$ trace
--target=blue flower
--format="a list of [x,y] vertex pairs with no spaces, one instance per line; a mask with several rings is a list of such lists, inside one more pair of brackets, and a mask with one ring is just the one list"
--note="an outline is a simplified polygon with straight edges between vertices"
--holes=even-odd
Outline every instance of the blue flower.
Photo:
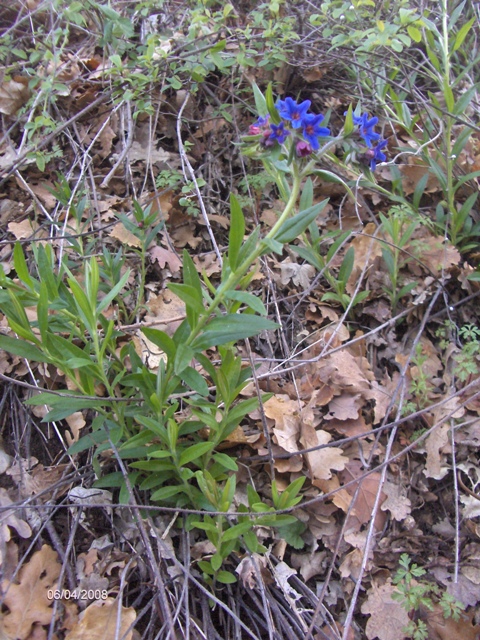
[[369,165],[371,170],[375,172],[377,165],[378,162],[384,162],[387,158],[385,154],[381,151],[387,144],[387,140],[383,140],[378,143],[376,147],[369,150],[367,157],[369,160]]
[[262,127],[266,125],[267,125],[269,118],[270,117],[268,113],[266,116],[259,116],[257,120],[252,126]]
[[375,142],[380,139],[381,135],[373,131],[374,126],[378,123],[378,117],[373,117],[370,119],[368,119],[368,115],[369,114],[365,113],[360,116],[353,116],[353,122],[359,126],[359,132],[361,136],[364,140],[368,148],[372,148],[372,142]]
[[276,104],[279,114],[282,118],[290,122],[294,129],[300,128],[303,124],[304,119],[307,111],[311,105],[311,101],[307,100],[299,104],[288,96],[284,101],[278,100]]
[[268,136],[269,137],[265,136],[265,146],[272,146],[273,142],[276,141],[280,144],[283,144],[287,136],[290,135],[290,131],[285,129],[284,123],[283,122],[278,125],[270,124],[271,131]]
[[330,130],[327,128],[319,126],[324,119],[324,115],[318,115],[308,114],[304,116],[302,125],[303,127],[303,136],[310,144],[313,150],[318,150],[320,145],[317,137],[324,137],[330,135]]

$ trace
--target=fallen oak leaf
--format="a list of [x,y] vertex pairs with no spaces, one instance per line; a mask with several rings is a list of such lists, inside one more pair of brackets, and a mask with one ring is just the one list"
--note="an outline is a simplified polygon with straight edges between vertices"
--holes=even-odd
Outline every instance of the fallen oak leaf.
[[170,271],[174,274],[178,272],[182,266],[182,262],[180,258],[172,251],[163,247],[157,245],[150,248],[148,252],[152,260],[158,261],[159,266],[163,269],[168,264]]
[[57,580],[60,574],[61,568],[57,553],[47,545],[43,545],[41,549],[34,554],[28,563],[20,569],[17,584],[4,580],[2,584],[2,589],[5,593],[3,604],[10,610],[3,616],[3,626],[6,632],[10,637],[20,640],[25,640],[30,634],[35,624],[44,625],[50,624],[53,613],[53,598],[48,599],[48,593],[55,589]]
[[[345,467],[349,459],[343,455],[342,449],[335,447],[326,447],[305,454],[311,473],[312,479],[312,483],[315,484],[315,480],[329,480],[332,476],[332,470],[342,471]],[[332,438],[331,434],[323,430],[317,430],[310,425],[304,422],[301,427],[301,436],[300,440],[305,449],[327,444]]]
[[[133,634],[133,630],[127,631],[133,624],[136,618],[136,611],[131,607],[127,608],[122,606],[116,599],[110,597],[104,600],[92,602],[80,615],[78,620],[66,635],[64,640],[114,640],[119,637],[125,640],[132,640]],[[117,630],[117,621],[120,623]],[[120,616],[118,609],[120,605]]]
[[405,636],[403,630],[410,622],[407,611],[403,608],[400,602],[392,599],[392,594],[398,590],[388,580],[386,584],[379,586],[374,582],[368,592],[368,599],[362,604],[361,611],[363,614],[370,615],[366,627],[366,637],[370,640],[403,640]]

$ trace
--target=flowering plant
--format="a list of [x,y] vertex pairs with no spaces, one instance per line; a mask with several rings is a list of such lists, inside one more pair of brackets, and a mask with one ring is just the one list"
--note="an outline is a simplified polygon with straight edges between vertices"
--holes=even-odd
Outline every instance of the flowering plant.
[[[338,173],[319,167],[320,158],[329,160],[333,164],[359,168],[371,184],[377,164],[386,160],[384,150],[387,143],[375,129],[379,119],[351,106],[345,114],[345,122],[337,136],[333,136],[327,124],[330,117],[310,112],[311,100],[299,102],[290,97],[274,102],[270,85],[265,95],[254,85],[254,93],[259,117],[250,127],[242,142],[242,151],[244,155],[262,160],[266,171],[274,180],[278,187],[280,195],[286,204],[277,221],[259,245],[256,258],[269,248],[279,252],[283,243],[290,242],[299,235],[303,233],[303,243],[292,246],[293,250],[323,273],[334,290],[324,295],[323,300],[335,300],[348,310],[368,296],[368,291],[359,292],[351,298],[344,288],[353,268],[354,250],[352,246],[345,254],[338,279],[334,277],[319,250],[319,233],[314,220],[327,201],[313,205],[313,183],[310,176],[320,176],[328,181],[342,184],[353,200],[354,196],[349,185]],[[340,237],[333,241],[332,256],[349,234],[340,233]],[[338,157],[343,147],[343,158]],[[292,214],[297,207],[298,214]],[[309,234],[304,233],[308,228]]]
[[381,135],[374,130],[378,122],[378,117],[369,117],[369,113],[353,113],[351,109],[344,113],[346,117],[345,124],[337,137],[332,137],[330,128],[326,127],[326,119],[324,115],[310,112],[311,100],[299,102],[288,96],[283,100],[279,99],[274,105],[270,90],[264,98],[256,86],[254,88],[259,116],[256,122],[249,127],[248,134],[244,139],[243,153],[251,157],[257,157],[272,163],[285,158],[289,167],[299,159],[307,159],[308,163],[301,168],[302,178],[311,173],[318,158],[325,155],[333,148],[342,142],[345,153],[345,160],[351,164],[357,164],[373,172],[377,169],[377,164],[386,160],[386,155],[382,150],[386,147],[387,141],[381,139]]

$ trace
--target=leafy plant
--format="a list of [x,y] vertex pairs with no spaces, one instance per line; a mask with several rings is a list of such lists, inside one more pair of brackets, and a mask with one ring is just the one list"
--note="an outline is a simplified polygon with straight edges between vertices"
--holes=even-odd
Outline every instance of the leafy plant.
[[[404,609],[411,615],[422,607],[432,611],[437,602],[441,608],[445,619],[451,617],[457,621],[460,616],[460,612],[465,608],[463,604],[455,600],[451,595],[444,591],[440,594],[440,589],[436,584],[419,581],[426,573],[423,568],[412,562],[407,553],[400,555],[399,566],[392,581],[396,586],[397,591],[392,594],[393,599],[399,601]],[[418,619],[411,621],[403,631],[410,638],[417,640],[425,640],[428,636],[427,626],[423,620]]]
[[387,234],[389,242],[382,249],[382,255],[389,277],[389,284],[384,288],[390,298],[392,306],[392,312],[395,312],[397,306],[400,299],[406,295],[416,286],[416,282],[408,283],[399,287],[400,268],[407,262],[409,258],[405,256],[403,250],[411,238],[418,225],[417,220],[412,220],[409,214],[409,210],[404,206],[393,206],[389,211],[387,216],[381,213],[379,214],[383,230]]
[[[477,189],[468,187],[480,174],[477,170],[466,174],[458,167],[459,159],[473,132],[468,115],[468,108],[476,93],[475,83],[465,90],[460,90],[475,62],[462,67],[458,60],[459,51],[467,38],[472,37],[472,28],[476,20],[474,16],[467,20],[461,19],[466,8],[466,2],[452,2],[442,1],[439,5],[439,15],[435,21],[423,14],[415,28],[421,28],[422,40],[427,56],[422,66],[422,71],[429,83],[435,84],[436,92],[428,91],[428,97],[425,101],[425,114],[412,115],[408,102],[407,91],[397,93],[393,86],[395,74],[385,75],[378,83],[377,90],[386,112],[391,120],[403,128],[414,143],[418,154],[429,171],[418,183],[414,196],[416,206],[420,203],[429,175],[437,180],[443,197],[436,207],[436,223],[440,231],[447,234],[451,242],[467,252],[477,248],[480,234],[480,224],[476,223],[472,214],[478,198]],[[409,82],[409,86],[416,80],[417,74]]]
[[[186,507],[205,510],[205,517],[189,521],[192,527],[204,530],[218,551],[200,566],[212,583],[233,581],[221,567],[231,552],[239,549],[240,539],[249,550],[260,550],[252,534],[255,526],[274,526],[297,547],[302,547],[301,528],[294,517],[277,515],[276,511],[296,506],[303,481],[296,480],[280,494],[272,482],[272,507],[250,490],[249,503],[237,524],[231,524],[228,516],[235,494],[237,465],[235,459],[217,449],[268,394],[257,398],[240,399],[240,394],[252,375],[250,367],[243,367],[236,345],[239,341],[279,327],[266,317],[264,302],[246,290],[255,272],[257,259],[273,251],[278,253],[308,230],[315,243],[320,239],[314,222],[328,201],[313,203],[313,183],[309,176],[316,173],[317,160],[331,147],[328,128],[319,125],[324,116],[307,113],[310,102],[299,104],[289,97],[274,104],[270,86],[265,97],[254,87],[260,117],[242,144],[249,155],[260,157],[286,202],[276,222],[262,237],[259,226],[245,239],[245,218],[236,197],[231,194],[229,239],[219,284],[216,288],[205,275],[201,278],[187,250],[183,254],[183,283],[169,283],[168,288],[185,304],[185,318],[173,334],[144,326],[141,333],[162,352],[156,373],[143,362],[133,344],[105,313],[112,304],[122,310],[129,270],[122,274],[123,256],[104,250],[101,258],[91,257],[73,268],[65,256],[56,268],[52,246],[38,245],[34,252],[36,274],[31,275],[19,243],[14,250],[15,279],[0,271],[0,307],[17,337],[0,336],[0,348],[30,360],[51,364],[64,373],[72,391],[54,395],[44,391],[28,400],[31,405],[46,404],[51,408],[44,420],[59,420],[87,407],[96,411],[91,432],[70,447],[71,455],[95,446],[93,464],[98,477],[97,486],[119,488],[119,502],[127,502],[132,489],[150,492],[150,500],[179,508]],[[121,222],[139,241],[140,271],[132,320],[144,299],[146,251],[163,225],[149,208],[134,201],[132,215],[118,214]],[[116,472],[102,476],[101,453],[111,449],[128,464],[128,475]],[[82,199],[76,206],[66,179],[60,179],[54,191],[62,204],[70,206],[78,225],[81,221]],[[338,293],[342,295],[353,265],[353,250],[348,250],[339,273]],[[24,309],[34,307],[38,319],[31,323]],[[218,361],[214,364],[206,353],[215,349]],[[346,135],[341,133],[336,140],[351,134],[351,116]],[[83,247],[78,244],[77,250],[83,257]]]
[[454,355],[455,366],[454,371],[455,376],[462,382],[466,382],[470,377],[478,375],[479,369],[480,343],[480,330],[476,325],[468,324],[461,327],[458,331],[454,323],[450,321],[447,321],[437,330],[436,335],[441,338],[440,347],[445,349],[450,345],[452,341],[463,341],[460,349]]

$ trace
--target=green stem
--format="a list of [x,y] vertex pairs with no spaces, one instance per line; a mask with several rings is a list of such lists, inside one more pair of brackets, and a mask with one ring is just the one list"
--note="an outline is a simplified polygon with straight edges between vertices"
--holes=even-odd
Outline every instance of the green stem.
[[[258,247],[251,253],[237,269],[236,271],[231,273],[223,284],[219,288],[213,300],[198,321],[196,325],[192,330],[186,342],[187,346],[191,344],[207,323],[212,313],[224,300],[226,292],[234,290],[244,276],[253,264],[263,252],[265,248],[261,241]],[[267,240],[273,238],[281,227],[291,214],[294,208],[300,192],[301,181],[301,177],[297,169],[294,166],[293,177],[293,184],[290,196],[284,210],[278,220],[266,236]]]
[[[447,179],[446,192],[447,207],[451,217],[451,240],[454,245],[457,239],[455,224],[456,211],[455,206],[455,198],[453,186],[454,178],[454,160],[452,157],[452,129],[453,121],[450,116],[446,116],[445,154],[446,174]],[[447,0],[443,0],[442,3],[442,43],[444,68],[443,79],[443,91],[450,83],[450,56],[448,26],[448,5]]]

